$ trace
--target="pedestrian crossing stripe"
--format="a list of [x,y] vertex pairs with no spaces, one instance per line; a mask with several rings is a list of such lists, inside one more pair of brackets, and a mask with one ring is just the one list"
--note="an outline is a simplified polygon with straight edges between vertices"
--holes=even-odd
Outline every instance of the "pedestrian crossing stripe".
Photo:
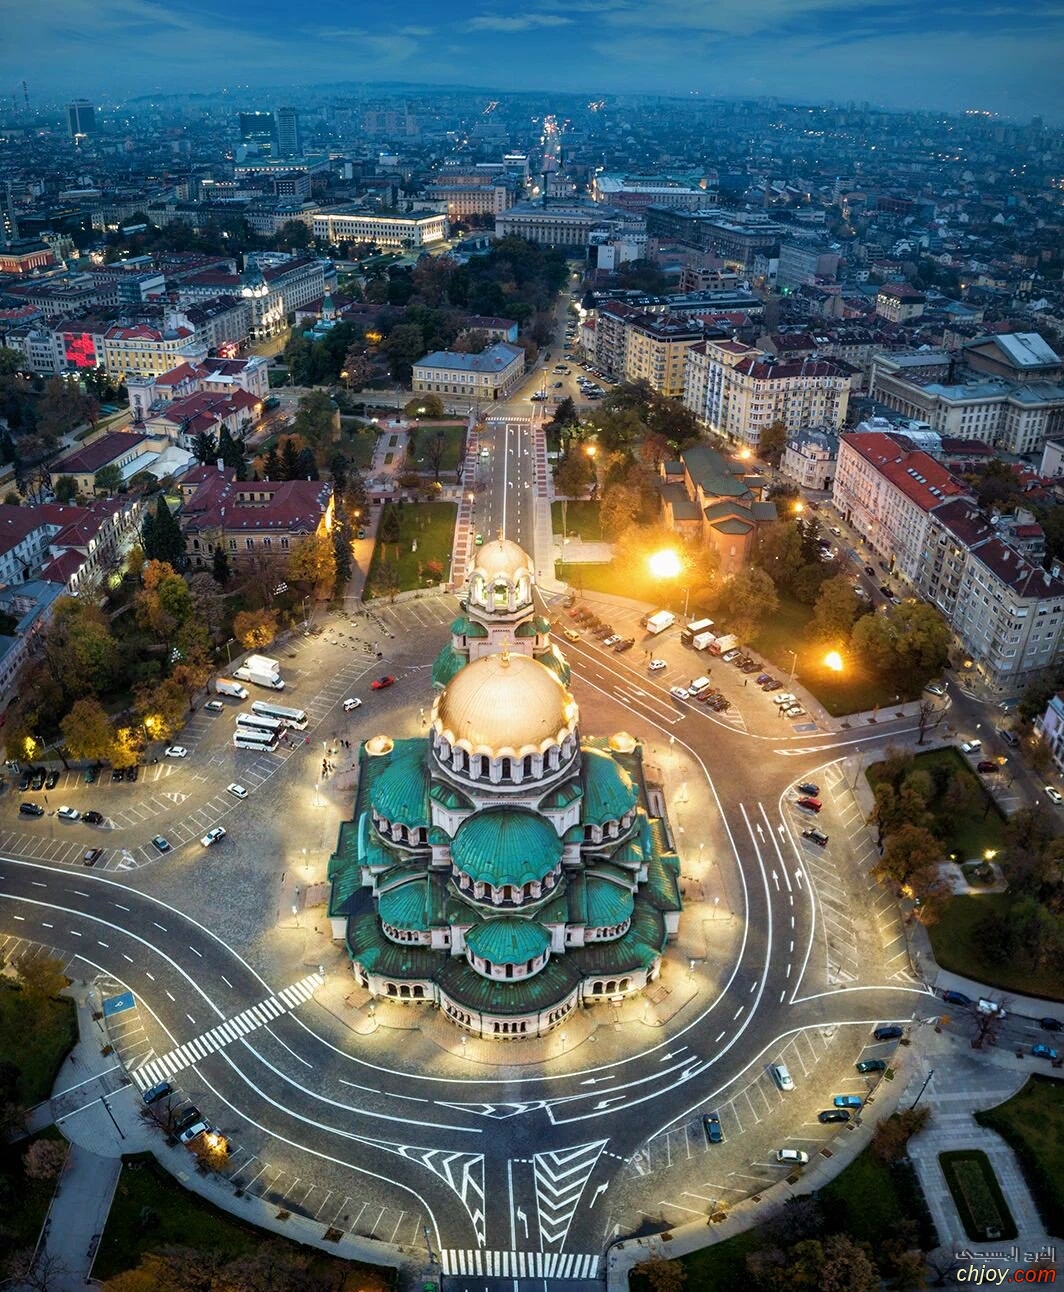
[[323,977],[316,972],[217,1025],[208,1031],[176,1047],[167,1053],[145,1061],[131,1073],[134,1083],[142,1091],[201,1061],[211,1053],[239,1040],[248,1033],[264,1026],[308,1000],[322,984]]
[[593,1279],[597,1277],[600,1258],[599,1254],[473,1249],[444,1249],[441,1254],[441,1266],[444,1276],[477,1275],[514,1278]]

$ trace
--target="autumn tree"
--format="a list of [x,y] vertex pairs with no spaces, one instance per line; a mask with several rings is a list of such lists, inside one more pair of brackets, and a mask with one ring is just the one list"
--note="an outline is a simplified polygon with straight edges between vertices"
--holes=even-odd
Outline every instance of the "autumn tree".
[[315,533],[304,538],[289,555],[286,567],[286,576],[289,582],[307,587],[317,596],[322,597],[328,594],[336,579],[336,560],[333,540],[329,534]]
[[438,396],[433,394],[423,394],[416,397],[407,402],[403,411],[408,418],[422,417],[433,419],[443,417],[445,412],[442,402]]
[[114,769],[123,769],[136,765],[143,749],[144,735],[142,727],[126,726],[116,727],[109,760]]
[[60,725],[63,739],[73,758],[99,762],[109,759],[112,749],[114,734],[110,718],[101,704],[94,697],[77,700]]
[[300,398],[295,417],[291,425],[292,433],[312,446],[322,445],[332,439],[336,431],[337,406],[325,391],[315,390]]
[[901,1161],[906,1156],[908,1142],[911,1136],[921,1131],[930,1119],[930,1109],[926,1105],[901,1111],[879,1121],[873,1134],[871,1146],[873,1152],[880,1160],[889,1164]]
[[829,642],[847,642],[859,609],[859,600],[848,577],[842,575],[828,578],[821,586],[814,606],[813,630],[819,639]]
[[774,614],[778,606],[778,597],[772,579],[762,570],[755,567],[748,567],[739,571],[726,581],[718,596],[718,606],[726,616],[731,631],[742,638],[749,639],[756,631],[758,626],[765,618]]
[[585,454],[578,452],[570,452],[556,467],[554,473],[554,484],[556,495],[571,498],[582,498],[594,477],[593,467]]
[[237,612],[233,621],[233,634],[246,650],[260,650],[269,647],[275,641],[278,630],[278,616],[275,610],[260,609]]
[[57,998],[69,983],[59,960],[49,956],[37,956],[23,958],[17,965],[17,977],[23,991],[33,1004],[40,1005],[49,1000]]
[[773,467],[778,467],[787,442],[788,434],[786,423],[777,419],[761,432],[758,449],[758,455]]
[[638,490],[628,485],[619,484],[611,486],[604,491],[600,507],[600,526],[602,534],[608,539],[615,539],[628,529],[638,520],[642,506],[642,499]]
[[169,741],[183,724],[186,710],[186,695],[180,684],[172,678],[155,685],[143,685],[137,688],[135,695],[136,710],[146,732],[152,740]]
[[47,671],[65,700],[93,696],[108,685],[113,675],[116,663],[116,647],[107,619],[99,608],[86,601],[64,597],[54,604],[52,618],[45,635],[43,658]]
[[882,857],[877,861],[870,872],[873,878],[898,890],[905,885],[913,873],[940,859],[942,855],[942,845],[926,828],[906,823],[901,825],[886,838]]
[[62,1170],[67,1158],[68,1146],[65,1141],[46,1139],[39,1139],[34,1141],[22,1155],[23,1166],[25,1173],[30,1179],[42,1181],[54,1180]]
[[640,1263],[637,1267],[640,1276],[652,1292],[682,1292],[687,1285],[687,1273],[683,1264],[676,1260],[668,1260],[658,1256],[653,1256],[646,1261]]

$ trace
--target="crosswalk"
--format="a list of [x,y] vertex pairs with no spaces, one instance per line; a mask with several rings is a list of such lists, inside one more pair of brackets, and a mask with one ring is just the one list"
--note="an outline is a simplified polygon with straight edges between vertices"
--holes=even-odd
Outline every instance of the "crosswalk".
[[600,1258],[599,1254],[467,1249],[444,1249],[441,1254],[442,1273],[447,1276],[472,1275],[518,1278],[547,1278],[557,1280],[593,1279],[597,1277]]
[[179,1070],[193,1066],[208,1055],[240,1039],[245,1035],[264,1026],[308,1000],[322,984],[322,976],[315,972],[187,1042],[161,1056],[147,1060],[132,1072],[133,1081],[141,1091],[173,1076]]

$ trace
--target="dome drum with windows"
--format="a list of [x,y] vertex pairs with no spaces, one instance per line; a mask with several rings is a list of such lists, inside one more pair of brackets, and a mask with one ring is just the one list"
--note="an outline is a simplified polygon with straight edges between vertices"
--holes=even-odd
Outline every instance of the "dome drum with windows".
[[668,940],[677,935],[680,912],[679,863],[663,823],[650,809],[640,743],[623,732],[606,739],[582,737],[566,661],[549,636],[549,622],[535,613],[533,565],[520,547],[500,537],[478,549],[464,604],[432,672],[438,690],[426,737],[374,737],[359,749],[359,779],[351,818],[343,823],[329,866],[329,915],[333,937],[346,943],[356,978],[375,996],[440,1008],[456,1026],[481,1036],[506,1040],[540,1036],[560,1024],[579,1004],[639,991],[658,975]]

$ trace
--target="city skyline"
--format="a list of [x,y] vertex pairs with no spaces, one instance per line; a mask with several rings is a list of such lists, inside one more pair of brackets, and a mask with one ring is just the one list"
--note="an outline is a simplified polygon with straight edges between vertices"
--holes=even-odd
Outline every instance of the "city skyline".
[[412,0],[396,23],[394,10],[374,0],[360,7],[357,24],[337,22],[334,7],[312,0],[295,9],[279,0],[261,0],[253,27],[231,28],[232,12],[218,0],[192,0],[178,9],[153,0],[102,0],[89,11],[77,0],[44,0],[44,23],[10,24],[0,59],[9,91],[26,78],[41,96],[94,95],[115,100],[156,92],[270,90],[335,82],[370,84],[381,82],[586,94],[664,94],[874,102],[888,108],[980,109],[1019,119],[1040,115],[1053,124],[1064,123],[1064,103],[1058,75],[1064,8],[1047,0],[1009,9],[991,0],[918,7],[912,0],[880,0],[858,5],[849,0],[727,0],[706,7],[695,0],[663,0],[652,8],[627,0],[542,0],[516,14],[493,0],[475,0],[459,22],[431,0]]

